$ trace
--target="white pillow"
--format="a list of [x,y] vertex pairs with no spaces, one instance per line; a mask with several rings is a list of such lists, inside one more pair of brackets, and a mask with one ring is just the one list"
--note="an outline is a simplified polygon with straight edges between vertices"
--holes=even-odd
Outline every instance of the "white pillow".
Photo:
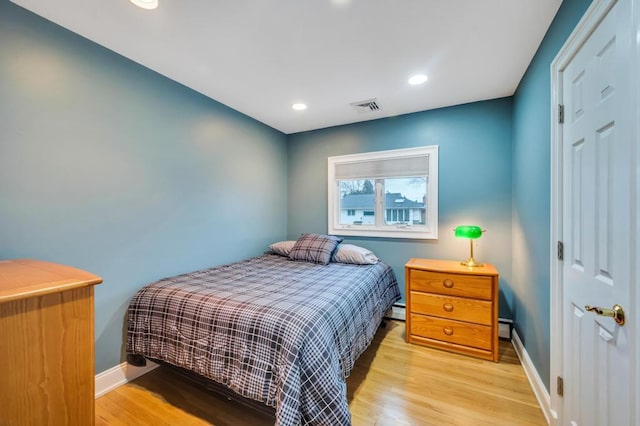
[[332,257],[331,261],[339,263],[362,264],[376,264],[379,260],[373,252],[365,248],[350,244],[339,244]]
[[275,253],[284,256],[288,256],[296,242],[295,240],[288,240],[286,241],[282,241],[271,244],[269,247],[270,250]]

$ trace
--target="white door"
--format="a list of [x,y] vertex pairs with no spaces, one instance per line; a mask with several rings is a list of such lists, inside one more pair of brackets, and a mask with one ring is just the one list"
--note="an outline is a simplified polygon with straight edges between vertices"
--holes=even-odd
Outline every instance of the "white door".
[[[635,247],[637,237],[635,204],[637,196],[635,158],[637,139],[634,111],[637,100],[634,79],[640,78],[633,70],[635,66],[635,35],[632,30],[634,24],[632,0],[619,0],[608,13],[571,60],[562,75],[562,99],[565,106],[562,130],[562,238],[564,245],[564,260],[562,264],[562,373],[564,377],[564,396],[562,400],[561,423],[571,425],[639,425],[634,413],[635,383],[631,354],[635,354],[636,336],[635,312],[631,312],[632,303],[631,292],[635,285],[635,267],[639,260]],[[587,306],[611,309],[617,303],[626,310],[626,325],[620,325],[613,319],[588,310]]]

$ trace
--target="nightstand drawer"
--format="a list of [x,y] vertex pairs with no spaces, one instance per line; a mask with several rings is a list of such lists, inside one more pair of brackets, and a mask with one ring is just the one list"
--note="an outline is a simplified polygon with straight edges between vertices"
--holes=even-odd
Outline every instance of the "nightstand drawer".
[[481,300],[439,295],[412,291],[410,296],[410,312],[476,323],[486,325],[492,325],[492,302]]
[[410,286],[410,290],[415,290],[432,293],[488,300],[492,300],[492,278],[487,276],[455,274],[426,271],[411,269]]
[[411,333],[418,336],[487,350],[492,350],[492,327],[458,321],[451,320],[416,314],[411,314]]

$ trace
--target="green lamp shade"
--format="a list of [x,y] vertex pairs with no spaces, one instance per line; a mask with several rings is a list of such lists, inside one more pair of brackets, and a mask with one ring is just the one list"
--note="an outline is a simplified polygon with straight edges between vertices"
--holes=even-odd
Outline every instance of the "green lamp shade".
[[465,226],[459,226],[455,228],[455,237],[471,239],[476,239],[481,237],[482,233],[482,229],[478,226],[463,225]]

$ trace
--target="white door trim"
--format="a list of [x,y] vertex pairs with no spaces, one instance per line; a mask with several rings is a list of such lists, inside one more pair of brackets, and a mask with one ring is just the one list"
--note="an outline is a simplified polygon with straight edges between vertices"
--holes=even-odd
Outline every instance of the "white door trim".
[[563,376],[562,353],[563,336],[561,327],[563,316],[562,305],[563,291],[562,274],[562,264],[557,258],[557,242],[562,239],[562,160],[562,127],[558,122],[558,105],[563,104],[562,74],[571,60],[618,0],[594,0],[590,6],[552,62],[551,67],[551,179],[550,228],[551,232],[550,267],[550,388],[552,424],[557,424],[561,416],[562,402],[556,391],[556,380],[558,376]]

